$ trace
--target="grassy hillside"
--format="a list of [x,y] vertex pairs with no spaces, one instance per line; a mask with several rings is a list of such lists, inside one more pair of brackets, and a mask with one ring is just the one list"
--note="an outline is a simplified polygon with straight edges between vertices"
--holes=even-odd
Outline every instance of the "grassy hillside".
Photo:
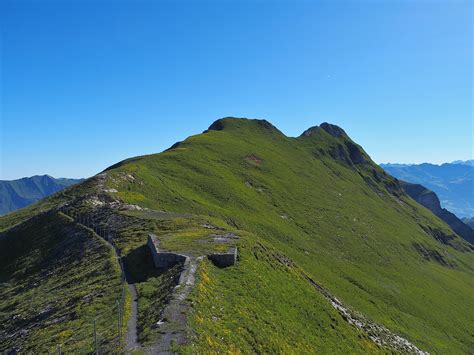
[[99,342],[102,349],[116,349],[118,344],[117,340],[116,301],[120,298],[121,292],[120,272],[113,253],[105,243],[88,229],[79,227],[68,217],[60,213],[47,213],[25,223],[8,233],[0,236],[0,300],[0,350],[12,348],[27,352],[55,352],[59,345],[63,351],[90,351],[94,349],[93,322],[95,318]]
[[[367,154],[338,127],[325,124],[308,130],[299,138],[288,138],[266,121],[227,118],[215,122],[207,132],[189,138],[163,153],[130,159],[108,169],[99,181],[90,180],[43,202],[43,207],[76,200],[72,213],[89,213],[103,226],[115,224],[117,244],[137,275],[148,275],[139,280],[139,322],[144,340],[159,339],[158,315],[140,311],[140,303],[147,308],[162,285],[161,275],[150,274],[149,259],[145,246],[147,233],[152,232],[160,237],[166,249],[189,253],[198,256],[221,246],[209,241],[212,233],[232,233],[239,250],[239,261],[233,268],[219,269],[205,259],[200,263],[197,282],[190,296],[191,307],[187,315],[189,342],[178,351],[305,352],[387,352],[369,339],[370,335],[349,324],[312,283],[319,284],[353,310],[411,341],[421,349],[432,352],[467,353],[474,347],[470,321],[473,317],[474,269],[473,247],[453,233],[448,226],[405,194],[397,182],[371,161]],[[42,206],[37,205],[0,220],[0,231],[23,221]],[[113,217],[98,210],[115,202],[149,209],[129,211],[113,211]]]

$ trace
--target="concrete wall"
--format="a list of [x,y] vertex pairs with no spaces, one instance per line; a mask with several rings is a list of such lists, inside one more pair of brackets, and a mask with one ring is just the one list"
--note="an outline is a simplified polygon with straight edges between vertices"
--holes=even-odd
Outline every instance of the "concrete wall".
[[185,255],[175,253],[167,252],[159,252],[159,242],[157,237],[153,234],[149,234],[148,239],[148,245],[151,251],[154,263],[157,268],[163,268],[167,269],[179,263],[183,263],[184,264],[187,258]]
[[231,266],[235,264],[237,260],[237,248],[232,248],[226,253],[217,253],[208,255],[208,258],[217,266],[223,268]]

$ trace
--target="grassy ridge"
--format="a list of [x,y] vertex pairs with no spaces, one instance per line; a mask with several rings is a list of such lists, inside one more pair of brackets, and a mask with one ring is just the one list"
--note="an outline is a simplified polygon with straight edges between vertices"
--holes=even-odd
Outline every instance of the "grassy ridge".
[[[288,138],[272,127],[257,121],[228,119],[221,122],[222,129],[191,137],[165,153],[131,160],[109,170],[108,186],[118,190],[117,196],[129,203],[136,203],[146,207],[213,217],[248,232],[269,243],[289,257],[349,305],[411,340],[425,350],[465,352],[473,347],[469,328],[472,301],[470,296],[474,290],[473,257],[469,247],[443,223],[406,196],[396,194],[396,183],[373,164],[363,152],[366,163],[350,164],[345,159],[352,156],[345,137],[336,138],[321,130],[308,137]],[[440,259],[430,258],[420,254],[414,245],[422,245],[430,255],[440,255]],[[444,235],[447,245],[437,241],[432,235]],[[122,177],[131,173],[135,179],[132,183]],[[240,331],[229,325],[231,333]]]
[[[205,243],[216,230],[238,234],[239,263],[230,269],[218,269],[206,260],[201,263],[197,284],[190,298],[193,306],[188,318],[191,343],[181,351],[304,352],[383,352],[355,328],[348,325],[323,297],[311,287],[302,275],[309,275],[347,305],[431,352],[467,353],[474,347],[470,321],[473,317],[474,259],[471,246],[454,234],[444,223],[404,194],[397,182],[372,163],[368,155],[336,127],[315,127],[299,138],[287,137],[265,121],[225,119],[215,123],[208,132],[190,137],[164,153],[130,159],[107,169],[104,183],[110,197],[154,210],[116,212],[115,221],[126,216],[134,220],[117,230],[116,241],[137,282],[139,297],[139,338],[145,342],[155,341],[158,334],[155,326],[172,276],[154,273],[145,244],[147,232],[159,235],[166,249],[199,255],[224,247]],[[99,193],[98,183],[89,180],[37,204],[0,219],[0,229],[20,240],[19,233],[7,230],[16,224],[28,231],[23,238],[32,238],[34,228],[27,219],[40,211],[82,196]],[[95,253],[95,258],[86,260],[76,285],[88,285],[89,279],[96,280],[88,274],[105,263],[109,256]],[[12,281],[2,282],[2,292],[7,296],[19,281],[4,271]],[[43,224],[49,228],[61,228],[64,217],[54,216]],[[103,274],[99,285],[105,294],[114,277]],[[1,301],[0,308],[6,317],[12,314],[11,305]],[[47,231],[48,244],[55,245],[60,240],[53,237],[59,233]],[[29,264],[29,257],[18,252],[14,259]],[[29,350],[40,341],[29,337]],[[80,211],[84,213],[93,208],[85,204]],[[15,297],[23,297],[24,290],[17,289]],[[69,268],[64,268],[59,275],[69,275]],[[37,263],[46,258],[45,254],[37,257]],[[208,231],[207,224],[217,228]],[[24,297],[18,304],[27,304]]]

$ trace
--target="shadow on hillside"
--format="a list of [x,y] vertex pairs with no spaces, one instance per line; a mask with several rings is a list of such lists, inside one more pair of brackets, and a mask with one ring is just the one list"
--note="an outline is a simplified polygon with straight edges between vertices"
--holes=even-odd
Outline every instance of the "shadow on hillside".
[[151,253],[149,247],[145,244],[141,246],[130,251],[127,255],[123,257],[123,260],[125,268],[126,278],[128,283],[139,283],[147,281],[150,278],[154,278],[159,276],[163,274],[164,270],[160,270],[155,267]]

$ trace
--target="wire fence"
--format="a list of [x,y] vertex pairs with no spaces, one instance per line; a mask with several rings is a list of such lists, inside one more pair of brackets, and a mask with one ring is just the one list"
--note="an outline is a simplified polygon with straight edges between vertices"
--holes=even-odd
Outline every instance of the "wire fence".
[[[124,317],[127,285],[125,271],[121,255],[120,250],[117,246],[113,237],[115,233],[109,228],[103,228],[91,215],[85,214],[76,214],[71,216],[67,210],[67,206],[62,206],[58,210],[70,217],[81,227],[89,229],[97,236],[105,240],[112,249],[120,269],[121,276],[120,281],[120,294],[113,305],[102,312],[94,315],[93,321],[90,323],[90,335],[84,337],[84,327],[89,327],[84,324],[71,329],[72,335],[51,350],[59,354],[63,354],[66,349],[73,347],[79,343],[83,343],[87,347],[96,354],[122,349],[124,336],[123,332],[124,328]],[[113,319],[117,321],[110,321]]]

